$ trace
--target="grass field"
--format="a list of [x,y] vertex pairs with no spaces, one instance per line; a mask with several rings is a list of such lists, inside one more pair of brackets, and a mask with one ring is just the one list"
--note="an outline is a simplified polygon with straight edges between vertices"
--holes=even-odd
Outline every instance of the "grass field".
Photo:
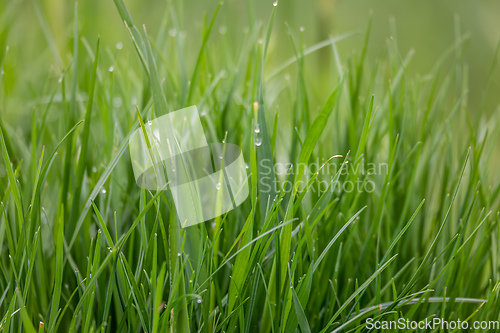
[[[418,321],[433,318],[474,321],[500,321],[500,179],[497,174],[500,107],[494,87],[498,50],[481,56],[488,69],[478,103],[469,102],[470,70],[463,56],[471,36],[461,31],[459,19],[445,51],[423,75],[408,70],[419,51],[400,52],[395,30],[376,56],[366,56],[373,28],[370,19],[356,31],[344,31],[319,42],[308,41],[301,28],[275,19],[285,3],[265,6],[265,21],[252,20],[244,33],[236,25],[220,26],[222,3],[212,5],[197,31],[196,46],[185,36],[179,18],[179,4],[168,1],[162,22],[154,31],[136,23],[123,0],[113,0],[118,18],[109,19],[110,30],[129,33],[129,40],[112,43],[104,30],[101,37],[85,38],[80,29],[92,23],[92,13],[75,7],[71,26],[63,26],[64,44],[58,42],[45,10],[38,1],[25,2],[36,18],[33,25],[40,30],[39,51],[30,49],[30,66],[20,67],[25,55],[9,51],[8,43],[19,43],[9,29],[13,14],[22,10],[16,2],[2,4],[0,44],[0,202],[0,331],[5,332],[319,332],[369,332],[366,318]],[[249,197],[242,205],[222,216],[188,228],[180,228],[169,191],[146,191],[136,185],[128,151],[128,138],[147,121],[190,105],[197,105],[208,141],[234,143],[241,147],[248,166]],[[310,70],[308,59],[320,53],[325,64],[324,70]],[[288,41],[277,41],[272,32],[276,25],[288,33]],[[356,42],[354,53],[338,51],[345,41]]]

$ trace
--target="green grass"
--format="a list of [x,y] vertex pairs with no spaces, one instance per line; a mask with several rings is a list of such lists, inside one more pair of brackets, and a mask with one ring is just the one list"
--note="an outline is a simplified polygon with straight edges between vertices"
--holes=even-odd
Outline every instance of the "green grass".
[[[76,9],[71,41],[59,51],[41,7],[33,1],[44,38],[45,53],[39,55],[42,66],[29,75],[28,90],[14,83],[10,71],[18,71],[6,47],[13,39],[4,23],[0,57],[2,97],[0,119],[0,330],[4,332],[68,331],[131,332],[352,332],[366,331],[365,318],[422,320],[433,316],[451,320],[499,320],[500,304],[499,185],[494,173],[500,152],[497,146],[499,111],[468,104],[469,74],[462,57],[467,37],[460,34],[426,75],[408,74],[414,50],[401,55],[395,38],[388,39],[384,52],[375,57],[366,57],[372,26],[369,21],[364,32],[349,32],[316,44],[308,43],[297,27],[289,26],[290,59],[275,66],[265,58],[281,51],[274,46],[273,29],[280,6],[269,6],[268,23],[252,22],[250,30],[235,40],[215,35],[214,25],[223,13],[221,2],[203,22],[197,48],[184,41],[181,32],[167,36],[173,27],[180,31],[177,8],[169,1],[162,26],[155,32],[136,26],[123,0],[113,1],[131,40],[121,52],[96,37],[89,41],[79,33],[81,22],[91,22]],[[128,138],[147,120],[193,104],[197,104],[209,142],[231,142],[241,146],[248,165],[250,195],[245,203],[219,218],[188,228],[180,228],[168,189],[151,193],[136,186],[128,152]],[[320,50],[327,53],[333,68],[316,77],[310,73],[308,56]],[[359,40],[359,48],[347,58],[337,47],[347,38]],[[19,125],[15,107],[32,110],[29,126]],[[277,162],[294,164],[287,173],[267,170]],[[325,167],[316,173],[305,166],[319,161]],[[491,60],[490,79],[495,71],[497,53]],[[382,169],[370,174],[370,164]],[[483,96],[491,94],[488,80]],[[364,188],[345,188],[351,182]]]

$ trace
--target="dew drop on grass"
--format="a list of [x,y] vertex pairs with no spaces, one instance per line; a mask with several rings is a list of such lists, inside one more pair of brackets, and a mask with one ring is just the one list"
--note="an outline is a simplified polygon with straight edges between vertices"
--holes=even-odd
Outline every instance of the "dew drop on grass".
[[275,8],[278,4],[278,0],[276,0],[273,4],[273,5]]
[[220,154],[219,156],[219,160],[220,158],[222,160],[223,158],[223,154]]
[[117,48],[115,49],[121,50],[123,47],[123,43],[122,42],[118,42],[115,47]]
[[113,72],[114,71],[114,67],[112,66],[110,66],[108,70],[109,72]]
[[222,189],[221,188],[221,183],[217,183],[216,188],[218,190]]
[[106,194],[106,189],[102,189],[101,192],[102,194]]
[[178,254],[177,252],[177,256],[180,257],[181,255],[180,251]]
[[152,121],[150,121],[152,120],[148,121],[148,125],[151,126],[152,125]]
[[173,28],[169,30],[169,34],[171,37],[175,37],[177,34],[177,29]]
[[247,164],[245,164],[245,168],[248,169],[249,169],[249,165]]
[[255,126],[254,132],[258,134],[259,132],[260,134],[260,126],[258,122]]
[[225,26],[220,26],[218,30],[221,35],[222,35],[226,34],[227,30],[227,27]]
[[114,107],[118,108],[119,107],[122,105],[122,101],[120,97],[114,97],[112,102]]
[[262,142],[262,139],[258,137],[255,139],[255,145],[257,146],[261,146]]
[[196,302],[199,304],[203,303],[202,302],[202,299],[201,298],[197,298]]

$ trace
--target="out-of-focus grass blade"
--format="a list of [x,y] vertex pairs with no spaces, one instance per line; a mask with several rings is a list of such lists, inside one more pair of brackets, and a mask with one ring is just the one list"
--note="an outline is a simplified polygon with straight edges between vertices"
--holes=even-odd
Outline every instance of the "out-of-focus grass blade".
[[[303,51],[303,56],[305,56],[315,52],[316,51],[340,41],[355,35],[359,32],[349,32],[351,33],[346,33],[320,42],[308,48]],[[289,66],[293,64],[298,60],[296,56],[290,58],[285,61],[279,66],[277,66],[275,70],[270,73],[268,77],[266,77],[266,81],[272,80],[280,73]]]
[[315,146],[324,129],[325,128],[329,117],[334,108],[337,103],[339,95],[344,81],[341,81],[329,96],[322,108],[320,114],[316,117],[308,131],[299,155],[299,164],[294,187],[294,194],[298,190],[298,186],[304,173],[306,165],[307,164]]
[[19,230],[22,230],[22,226],[24,217],[22,199],[20,189],[12,167],[12,163],[6,146],[2,129],[0,128],[0,146],[2,150],[4,162],[7,174],[10,184],[11,191],[13,195],[16,206],[18,218],[18,226]]
[[260,66],[258,100],[254,105],[254,110],[257,106],[257,115],[256,132],[259,132],[255,139],[258,166],[259,192],[262,223],[266,220],[266,213],[269,201],[274,199],[276,188],[276,182],[274,170],[273,156],[271,148],[271,140],[267,128],[264,105],[263,86],[263,76],[265,60],[271,36],[275,18],[277,6],[274,6],[268,26],[262,54],[262,58]]
[[148,68],[146,59],[145,58],[146,51],[145,50],[145,44],[143,39],[138,29],[134,24],[131,16],[123,0],[114,0],[115,5],[118,11],[120,16],[124,22],[126,27],[130,33],[132,41],[142,63],[146,70]]
[[41,7],[41,3],[36,0],[32,0],[35,10],[35,12],[39,21],[44,35],[54,56],[58,66],[59,66],[59,70],[63,68],[63,64],[62,59],[57,48],[56,43],[53,37],[43,11]]
[[81,148],[79,156],[79,161],[76,173],[76,187],[74,192],[73,205],[71,213],[71,220],[75,216],[79,210],[79,207],[83,180],[86,167],[88,160],[87,156],[88,150],[90,131],[90,126],[93,103],[97,69],[99,53],[100,37],[98,37],[93,65],[89,84],[88,95],[83,131],[81,139]]
[[156,115],[158,116],[166,114],[168,110],[164,94],[163,93],[158,74],[157,69],[156,63],[154,58],[149,40],[147,34],[145,26],[144,27],[146,50],[147,58],[149,70],[149,75],[153,97],[154,110]]
[[64,207],[61,207],[58,219],[57,228],[56,245],[56,254],[55,277],[52,297],[50,315],[49,327],[52,327],[55,322],[56,322],[59,309],[59,305],[61,293],[63,274],[63,260],[64,238]]
[[372,116],[374,99],[374,95],[371,96],[369,107],[366,115],[365,122],[363,128],[361,139],[360,139],[356,154],[354,160],[357,161],[363,152],[365,147],[369,129],[370,129],[371,120]]
[[[79,66],[78,55],[79,45],[78,22],[78,17],[77,2],[74,3],[74,21],[73,44],[73,71],[70,94],[69,108],[67,116],[67,128],[68,132],[72,128],[76,115],[78,106],[76,98],[78,83],[78,70]],[[73,145],[72,134],[70,134],[70,140],[66,141],[66,148],[65,152],[63,174],[61,194],[61,202],[66,212],[70,212],[70,209],[66,206],[69,191],[72,171]],[[68,220],[69,227],[65,228],[69,231],[73,225],[73,220]]]
[[195,67],[191,79],[187,98],[187,102],[185,106],[189,106],[191,102],[199,73],[202,59],[206,46],[208,40],[218,13],[224,1],[219,1],[218,5],[207,29],[204,34],[202,44],[196,60]]

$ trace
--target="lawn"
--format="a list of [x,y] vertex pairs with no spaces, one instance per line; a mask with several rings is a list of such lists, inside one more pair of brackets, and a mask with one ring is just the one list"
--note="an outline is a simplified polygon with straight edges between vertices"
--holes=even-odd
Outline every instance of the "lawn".
[[[205,14],[175,1],[151,2],[152,27],[136,22],[134,8],[125,0],[106,1],[102,7],[71,3],[62,15],[58,6],[23,0],[2,3],[0,9],[0,332],[353,332],[380,331],[369,324],[375,321],[417,321],[434,320],[500,323],[500,181],[498,176],[500,117],[497,78],[498,47],[475,57],[488,68],[482,76],[471,73],[466,51],[471,37],[456,18],[455,35],[422,73],[412,68],[412,61],[432,51],[400,47],[395,24],[375,53],[370,51],[370,39],[381,31],[370,15],[356,30],[330,31],[323,40],[312,39],[298,24],[283,22],[287,2],[269,3],[255,12],[248,0],[248,18],[243,29],[221,3],[211,1]],[[196,104],[207,142],[239,145],[245,161],[249,196],[239,206],[207,221],[183,229],[169,185],[146,190],[137,184],[128,142],[134,132],[145,133],[149,121]],[[108,7],[110,14],[93,27],[94,15]],[[461,331],[436,325],[434,332]],[[480,331],[498,332],[500,326],[491,326]],[[69,25],[52,20],[61,14]],[[343,42],[355,47],[346,51]]]

